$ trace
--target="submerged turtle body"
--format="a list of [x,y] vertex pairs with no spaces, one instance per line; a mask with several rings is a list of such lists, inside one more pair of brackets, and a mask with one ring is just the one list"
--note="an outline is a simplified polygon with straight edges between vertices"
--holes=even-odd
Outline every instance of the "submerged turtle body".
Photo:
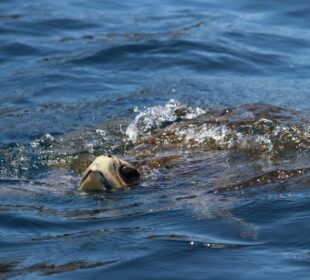
[[[259,103],[255,104],[250,104],[222,110],[210,110],[193,118],[184,117],[177,115],[176,121],[167,125],[156,127],[145,136],[137,137],[134,139],[135,145],[147,144],[156,149],[161,149],[168,146],[176,146],[188,149],[199,147],[205,150],[236,150],[248,152],[264,152],[269,153],[310,147],[310,129],[309,124],[310,118],[309,114],[303,112],[281,108],[275,106]],[[143,130],[139,121],[136,121],[136,130]]]

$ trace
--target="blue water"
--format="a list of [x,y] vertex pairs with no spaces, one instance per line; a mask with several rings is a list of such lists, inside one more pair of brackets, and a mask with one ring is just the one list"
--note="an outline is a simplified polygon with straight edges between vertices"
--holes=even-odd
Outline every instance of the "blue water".
[[[309,124],[310,97],[310,3],[306,1],[249,1],[245,0],[229,1],[145,1],[139,0],[120,3],[116,1],[48,0],[1,0],[0,5],[0,215],[0,278],[27,279],[277,279],[309,279],[310,250],[309,223],[310,175],[306,172],[296,176],[260,182],[245,190],[235,190],[221,194],[209,193],[210,189],[238,184],[274,170],[309,170],[309,146],[278,151],[272,148],[259,154],[238,149],[182,148],[180,159],[163,168],[147,171],[140,185],[129,190],[107,194],[84,194],[76,191],[82,171],[60,160],[80,154],[93,155],[110,152],[136,161],[130,146],[123,145],[126,128],[139,112],[147,112],[148,108],[160,108],[173,98],[188,108],[225,110],[260,102],[284,108],[278,121],[287,120],[288,126],[292,115],[301,115],[296,125],[304,128]],[[306,141],[310,136],[305,131],[299,139]]]

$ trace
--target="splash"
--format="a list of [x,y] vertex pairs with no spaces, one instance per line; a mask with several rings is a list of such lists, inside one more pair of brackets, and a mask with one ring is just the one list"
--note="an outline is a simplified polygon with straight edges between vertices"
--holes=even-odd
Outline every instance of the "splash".
[[202,147],[205,149],[222,149],[226,150],[230,149],[259,152],[271,152],[291,149],[310,148],[310,125],[309,127],[310,116],[306,112],[295,111],[264,104],[249,104],[223,110],[213,110],[205,111],[199,108],[185,107],[175,100],[171,100],[164,106],[157,106],[148,108],[137,115],[135,119],[128,127],[126,133],[129,139],[138,144],[146,143],[161,147],[164,145],[173,145],[184,146],[188,148],[195,147]]
[[162,128],[170,124],[182,119],[192,119],[196,117],[205,113],[205,111],[197,106],[197,108],[187,107],[178,101],[174,99],[170,99],[166,105],[160,105],[148,108],[138,114],[135,118],[133,122],[129,124],[126,131],[126,135],[131,141],[135,143],[141,136],[151,135],[152,130],[158,128]]

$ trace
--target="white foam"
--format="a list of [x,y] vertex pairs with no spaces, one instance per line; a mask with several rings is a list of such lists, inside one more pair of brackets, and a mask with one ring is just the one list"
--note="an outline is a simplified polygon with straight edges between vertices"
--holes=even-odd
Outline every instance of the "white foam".
[[178,101],[174,99],[170,99],[166,105],[159,105],[147,108],[139,113],[135,118],[133,122],[128,125],[126,132],[127,137],[133,142],[136,142],[139,137],[149,135],[151,130],[159,127],[166,122],[175,122],[178,118],[176,111],[178,109],[185,109],[185,114],[180,118],[187,119],[191,119],[205,113],[204,109],[199,108],[195,108],[187,107],[182,104]]
[[47,145],[52,143],[55,142],[55,138],[50,134],[49,133],[45,133],[45,134],[40,137],[41,138],[36,139],[31,142],[31,146],[34,148],[37,148],[42,145]]

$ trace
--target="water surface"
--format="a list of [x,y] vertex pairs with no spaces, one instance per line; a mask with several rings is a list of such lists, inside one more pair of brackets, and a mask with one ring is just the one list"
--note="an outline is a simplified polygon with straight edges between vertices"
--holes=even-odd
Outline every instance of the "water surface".
[[[49,0],[43,1],[2,0],[0,4],[0,130],[0,247],[0,277],[18,279],[92,279],[96,278],[124,279],[308,279],[310,258],[309,219],[309,160],[310,60],[309,5],[307,1],[189,1],[129,1],[125,2],[66,0],[57,2]],[[84,194],[76,191],[81,172],[93,155],[111,153],[138,163],[144,175],[141,183],[132,189],[110,194]],[[138,143],[149,143],[147,136],[157,140],[151,154],[145,155],[145,146],[137,147]],[[168,132],[176,135],[174,141],[163,141],[162,134]],[[173,158],[163,165],[158,164],[160,158]],[[187,113],[181,117],[175,112],[180,108]]]

